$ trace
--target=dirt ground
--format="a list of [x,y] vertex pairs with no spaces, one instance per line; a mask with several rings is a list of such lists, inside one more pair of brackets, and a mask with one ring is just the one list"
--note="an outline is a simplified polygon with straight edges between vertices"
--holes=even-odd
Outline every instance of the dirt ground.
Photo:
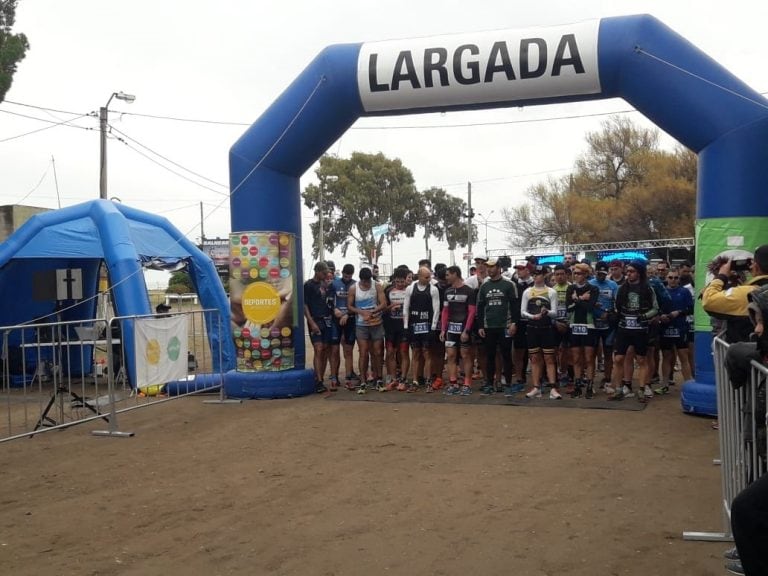
[[0,497],[0,573],[11,575],[179,575],[270,574],[326,576],[396,574],[477,575],[721,575],[724,544],[683,541],[682,531],[721,531],[719,468],[711,463],[717,452],[717,436],[707,419],[681,414],[677,391],[640,411],[546,409],[511,406],[333,401],[320,396],[290,400],[248,401],[238,405],[208,405],[199,396],[180,399],[121,415],[119,428],[136,432],[130,439],[92,437],[88,430],[104,428],[101,421],[0,445],[3,493]]

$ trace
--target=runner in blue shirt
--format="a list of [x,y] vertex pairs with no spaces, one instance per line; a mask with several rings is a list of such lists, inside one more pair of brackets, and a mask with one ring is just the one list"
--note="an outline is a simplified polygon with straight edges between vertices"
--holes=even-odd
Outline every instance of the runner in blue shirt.
[[334,329],[331,341],[331,388],[337,387],[341,360],[340,355],[340,349],[343,348],[346,373],[345,386],[350,390],[354,389],[359,382],[359,377],[354,373],[353,356],[356,329],[354,315],[349,313],[347,299],[349,290],[356,282],[353,276],[356,268],[351,264],[345,264],[342,269],[340,277],[336,277],[333,281],[332,287],[334,295],[333,311],[334,319]]
[[678,268],[672,268],[666,277],[668,285],[667,290],[671,299],[670,312],[660,315],[661,329],[660,347],[662,352],[662,377],[667,377],[667,382],[653,391],[658,394],[666,394],[669,390],[669,386],[674,384],[674,360],[677,355],[684,381],[692,380],[692,373],[687,350],[688,346],[687,337],[688,333],[687,316],[693,312],[694,302],[690,291],[685,287],[680,285],[680,274]]
[[597,339],[597,355],[602,344],[604,375],[601,387],[608,385],[612,381],[613,355],[613,346],[617,327],[615,311],[615,302],[619,284],[608,278],[609,266],[605,261],[598,261],[595,266],[596,277],[589,280],[589,283],[597,287],[599,292],[598,299],[594,312],[594,322]]

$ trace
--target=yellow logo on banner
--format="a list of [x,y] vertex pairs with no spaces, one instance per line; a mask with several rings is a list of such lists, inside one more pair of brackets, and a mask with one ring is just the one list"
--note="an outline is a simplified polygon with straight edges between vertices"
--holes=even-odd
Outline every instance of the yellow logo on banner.
[[150,365],[155,365],[159,364],[160,360],[161,352],[161,348],[159,343],[156,339],[152,339],[147,342],[146,347],[145,353],[147,361]]
[[242,300],[242,305],[243,311],[247,319],[256,324],[263,324],[273,321],[279,312],[281,302],[279,293],[270,284],[263,282],[254,282],[246,287],[243,293]]

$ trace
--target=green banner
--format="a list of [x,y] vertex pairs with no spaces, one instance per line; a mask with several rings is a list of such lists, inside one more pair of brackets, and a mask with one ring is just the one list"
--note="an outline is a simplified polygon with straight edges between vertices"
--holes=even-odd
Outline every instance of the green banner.
[[[736,217],[732,218],[718,218],[698,220],[696,224],[696,257],[695,284],[698,293],[713,277],[708,271],[708,264],[721,254],[736,251],[744,251],[752,253],[757,246],[768,243],[768,218],[762,217]],[[700,298],[695,299],[695,331],[711,331],[710,318],[702,308]]]

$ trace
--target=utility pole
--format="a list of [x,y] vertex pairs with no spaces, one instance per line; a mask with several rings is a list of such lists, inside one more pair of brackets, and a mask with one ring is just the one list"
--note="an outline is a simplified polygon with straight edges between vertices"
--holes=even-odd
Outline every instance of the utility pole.
[[107,139],[108,117],[108,107],[113,98],[124,101],[130,104],[134,102],[136,98],[134,95],[128,94],[121,92],[113,92],[105,105],[99,109],[100,141],[100,199],[107,199]]
[[204,203],[200,202],[200,218],[201,240],[201,245],[203,245],[205,241],[204,226],[203,204]]
[[471,189],[471,182],[468,182],[468,218],[467,223],[468,242],[467,277],[469,277],[469,271],[471,267],[473,259],[472,248],[472,219],[473,217]]

